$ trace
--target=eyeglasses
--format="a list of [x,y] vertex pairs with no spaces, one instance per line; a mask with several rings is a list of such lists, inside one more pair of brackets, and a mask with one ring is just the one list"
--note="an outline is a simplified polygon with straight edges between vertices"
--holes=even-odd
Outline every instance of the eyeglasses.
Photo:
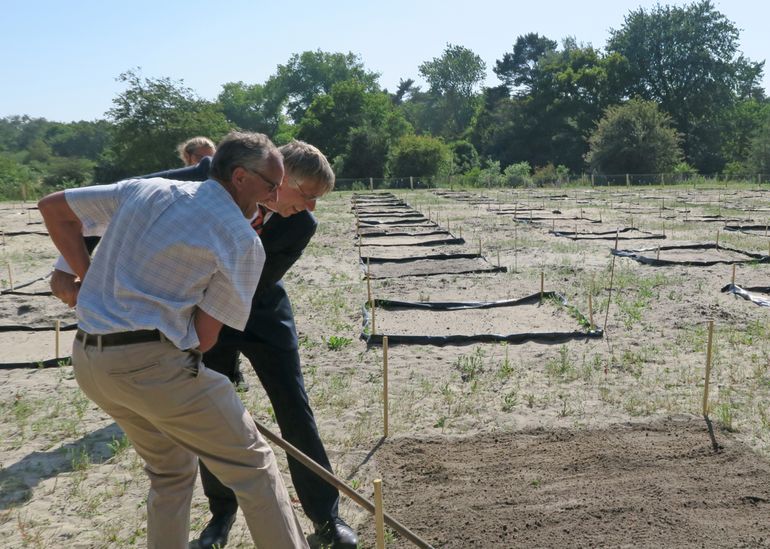
[[244,170],[257,176],[261,179],[267,184],[269,192],[271,193],[275,191],[281,185],[281,181],[275,182],[272,181],[263,175],[261,172],[244,167],[243,168]]
[[323,193],[316,195],[310,195],[306,193],[299,182],[294,181],[292,184],[293,188],[295,188],[303,199],[307,202],[315,201],[323,195]]

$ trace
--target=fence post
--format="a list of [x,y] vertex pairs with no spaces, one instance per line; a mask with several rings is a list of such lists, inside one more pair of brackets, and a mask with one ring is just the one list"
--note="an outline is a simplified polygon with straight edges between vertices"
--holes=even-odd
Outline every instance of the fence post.
[[370,191],[373,191],[373,179],[371,176],[369,179],[369,187]]
[[591,177],[591,187],[594,187],[595,180],[595,176],[592,172]]
[[413,190],[414,188],[413,180],[413,176],[411,176],[409,177],[410,185],[410,189]]
[[630,177],[628,173],[626,175],[626,185],[629,186],[630,186]]

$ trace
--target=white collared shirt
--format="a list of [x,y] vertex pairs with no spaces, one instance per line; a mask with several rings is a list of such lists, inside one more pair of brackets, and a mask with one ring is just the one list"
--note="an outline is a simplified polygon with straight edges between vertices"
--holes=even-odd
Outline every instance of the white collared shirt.
[[103,334],[144,329],[158,329],[180,349],[196,347],[199,343],[193,322],[194,308],[199,307],[214,318],[237,329],[243,329],[249,316],[251,302],[265,259],[265,254],[259,239],[227,191],[217,181],[179,182],[155,178],[123,181],[115,184],[66,190],[64,195],[70,207],[82,222],[85,234],[99,234],[106,227],[102,241],[95,254],[79,293],[77,311],[79,327],[88,333]]

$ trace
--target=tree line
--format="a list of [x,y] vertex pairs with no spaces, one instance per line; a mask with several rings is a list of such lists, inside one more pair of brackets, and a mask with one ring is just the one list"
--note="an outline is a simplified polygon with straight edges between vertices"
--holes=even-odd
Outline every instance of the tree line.
[[10,196],[19,185],[55,187],[118,179],[176,166],[175,145],[196,134],[216,140],[233,128],[267,133],[279,144],[294,138],[309,141],[325,151],[341,178],[397,177],[461,174],[469,181],[493,178],[508,184],[539,183],[570,174],[592,173],[607,174],[702,173],[739,177],[770,172],[770,102],[760,84],[765,63],[748,60],[739,49],[739,29],[707,0],[683,6],[660,5],[629,11],[620,28],[611,30],[604,49],[580,43],[572,36],[557,41],[537,33],[522,34],[492,67],[501,85],[483,87],[487,63],[465,46],[448,44],[440,56],[420,64],[417,70],[428,86],[423,90],[413,79],[402,79],[395,90],[382,89],[378,74],[367,69],[358,55],[317,50],[294,54],[263,83],[232,82],[224,84],[216,100],[204,100],[179,80],[143,77],[137,68],[118,76],[126,89],[117,95],[103,121],[63,123],[25,116],[0,118],[0,195]]

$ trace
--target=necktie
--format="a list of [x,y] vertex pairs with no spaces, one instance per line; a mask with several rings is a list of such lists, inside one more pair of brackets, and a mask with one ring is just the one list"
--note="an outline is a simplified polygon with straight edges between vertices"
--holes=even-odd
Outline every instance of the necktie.
[[251,225],[254,228],[258,235],[261,235],[263,230],[263,226],[265,222],[266,209],[262,205],[258,205],[258,209],[257,214]]

